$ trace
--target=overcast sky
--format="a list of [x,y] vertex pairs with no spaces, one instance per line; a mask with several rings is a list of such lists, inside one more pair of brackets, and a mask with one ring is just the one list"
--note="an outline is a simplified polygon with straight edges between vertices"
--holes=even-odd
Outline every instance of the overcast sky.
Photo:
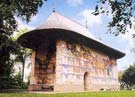
[[[125,69],[126,68],[131,64],[133,64],[134,61],[135,63],[135,59],[133,59],[133,54],[129,51],[132,46],[133,48],[133,42],[130,34],[122,35],[117,36],[117,37],[111,34],[106,34],[107,30],[106,25],[107,27],[107,22],[111,19],[111,15],[108,16],[108,17],[104,15],[94,16],[90,13],[93,12],[96,4],[96,0],[47,0],[39,10],[37,15],[32,17],[31,20],[32,21],[28,24],[27,24],[20,19],[16,17],[17,20],[19,24],[19,29],[26,28],[26,27],[30,29],[34,29],[42,24],[52,12],[53,8],[59,13],[76,21],[80,23],[85,26],[87,21],[88,28],[90,32],[96,36],[98,38],[100,37],[102,40],[104,42],[112,47],[121,51],[127,54],[126,55],[126,56],[118,60],[118,69],[121,70]],[[133,32],[132,30],[129,31]],[[105,8],[110,8],[108,7],[107,7]]]

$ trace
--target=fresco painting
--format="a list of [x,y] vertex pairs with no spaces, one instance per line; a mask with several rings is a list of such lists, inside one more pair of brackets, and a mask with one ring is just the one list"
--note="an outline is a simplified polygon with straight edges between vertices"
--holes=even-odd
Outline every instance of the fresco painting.
[[[35,74],[37,81],[38,84],[46,84],[44,85],[54,84],[55,78],[55,70],[56,62],[55,53],[56,53],[55,49],[51,49],[50,51],[51,46],[55,48],[55,45],[52,45],[48,43],[47,45],[42,44],[40,47],[40,48],[37,49],[37,54],[35,60],[36,64],[35,62]],[[52,55],[48,55],[50,54],[52,53]]]
[[114,71],[113,70],[116,65],[116,60],[108,57],[109,56],[103,55],[105,54],[95,53],[97,52],[93,50],[88,48],[88,47],[83,46],[83,47],[77,44],[68,43],[64,41],[61,41],[58,47],[62,49],[62,61],[60,65],[62,66],[62,70],[61,74],[62,74],[63,81],[71,80],[72,79],[76,79],[80,80],[83,79],[83,75],[86,71],[89,72],[90,72],[90,79],[93,80],[92,83],[97,82],[95,83],[96,85],[98,81],[99,84],[109,83],[111,84],[115,83],[115,80],[117,83],[117,78],[112,78],[114,77],[113,75]]

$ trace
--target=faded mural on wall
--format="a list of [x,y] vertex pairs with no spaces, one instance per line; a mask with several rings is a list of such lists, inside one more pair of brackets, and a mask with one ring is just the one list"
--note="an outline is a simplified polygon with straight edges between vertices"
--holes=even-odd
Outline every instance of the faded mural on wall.
[[[39,85],[40,89],[44,89],[43,87],[44,85],[53,86],[54,88],[54,90],[59,88],[62,90],[63,90],[65,86],[66,89],[67,84],[72,84],[72,88],[74,87],[73,91],[74,89],[75,91],[78,86],[78,89],[83,90],[84,82],[84,74],[88,73],[88,83],[90,84],[97,85],[118,85],[118,79],[116,59],[110,58],[106,55],[102,53],[89,48],[82,45],[67,42],[65,41],[59,40],[55,43],[53,43],[43,44],[39,46],[36,52],[35,59],[35,65],[34,76],[36,80],[36,84]],[[58,86],[59,85],[63,85],[62,86]],[[100,90],[102,86],[99,88]],[[55,88],[56,85],[57,87]]]
[[106,84],[111,85],[117,83],[118,79],[117,78],[117,67],[116,60],[112,58],[110,58],[106,55],[99,52],[86,47],[81,45],[70,43],[63,41],[59,41],[58,43],[57,50],[58,48],[61,52],[61,56],[62,58],[61,63],[58,64],[62,67],[62,69],[61,74],[63,82],[72,82],[76,80],[76,83],[80,81],[83,81],[85,72],[89,72],[90,74],[90,79],[92,84]]
[[49,43],[47,44],[43,44],[40,46],[39,47],[36,54],[35,61],[36,62],[35,65],[35,77],[37,81],[37,84],[46,84],[44,85],[54,84],[55,78],[55,72],[56,56],[56,51],[55,47],[56,48],[55,44]]

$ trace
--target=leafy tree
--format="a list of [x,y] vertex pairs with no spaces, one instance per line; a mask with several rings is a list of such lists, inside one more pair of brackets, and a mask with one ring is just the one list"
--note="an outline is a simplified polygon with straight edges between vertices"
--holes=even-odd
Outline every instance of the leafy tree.
[[135,84],[135,63],[132,67],[131,65],[127,70],[126,69],[123,75],[122,76],[121,81],[126,84],[126,85],[128,89],[132,89],[132,88]]
[[[124,34],[129,31],[128,30],[127,28],[130,27],[131,29],[132,23],[132,18],[135,17],[134,10],[135,12],[135,0],[98,0],[98,3],[95,8],[95,12],[92,14],[96,15],[100,15],[98,14],[104,13],[108,15],[109,13],[112,14],[112,19],[109,23],[108,25],[110,33],[112,33],[116,35],[119,35],[120,33]],[[135,37],[135,34],[133,34],[133,37]],[[107,8],[108,6],[108,10]]]
[[[23,88],[24,72],[26,61],[26,59],[29,57],[31,57],[31,50],[23,47],[21,46],[19,45],[21,44],[17,44],[18,46],[18,52],[16,53],[16,57],[15,61],[17,62],[21,62],[22,63],[22,67],[21,80],[21,87]],[[26,28],[23,29],[21,29],[13,38],[13,39],[15,42],[18,38],[20,36],[26,32],[30,31]]]
[[16,53],[16,46],[17,48],[16,42],[14,42],[7,36],[3,36],[0,32],[0,67],[1,65],[0,72],[0,88],[5,88],[3,87],[7,88],[10,87],[10,81],[12,81],[12,75],[13,69],[12,69],[14,62],[14,57],[13,59],[11,53],[14,54]]
[[43,0],[0,0],[0,14],[1,12],[0,17],[0,30],[6,31],[5,32],[5,34],[10,35],[17,29],[17,23],[15,19],[15,16],[20,17],[24,20],[26,20],[28,23],[30,20],[31,16],[36,15],[38,11],[38,8],[42,6],[43,2]]
[[21,68],[18,73],[13,76],[13,81],[15,82],[12,83],[12,87],[10,88],[18,88],[16,89],[21,88],[22,88],[21,85]]
[[47,1],[45,0],[0,0],[0,67],[1,65],[0,72],[0,88],[9,88],[10,84],[9,82],[12,81],[9,79],[12,79],[12,75],[13,69],[12,69],[14,61],[13,60],[11,56],[17,53],[19,49],[18,48],[18,44],[17,46],[16,42],[11,39],[11,34],[12,36],[13,32],[17,30],[17,21],[15,20],[15,16],[19,17],[28,22],[30,21],[31,16],[36,15],[38,11],[38,8],[42,6],[43,2],[43,1]]
[[119,71],[118,74],[118,78],[120,85],[120,89],[125,89],[126,88],[126,84],[122,81],[122,78],[124,71]]

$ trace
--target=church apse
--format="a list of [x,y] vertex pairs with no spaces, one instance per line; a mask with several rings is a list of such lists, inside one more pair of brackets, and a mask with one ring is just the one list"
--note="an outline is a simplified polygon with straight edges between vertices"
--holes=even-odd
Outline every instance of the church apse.
[[55,76],[55,72],[56,56],[56,47],[54,42],[52,43],[46,42],[48,43],[42,44],[37,48],[35,58],[35,65],[34,69],[35,85],[34,83],[33,88],[31,84],[30,87],[32,87],[32,91],[33,90],[53,90],[54,88]]

